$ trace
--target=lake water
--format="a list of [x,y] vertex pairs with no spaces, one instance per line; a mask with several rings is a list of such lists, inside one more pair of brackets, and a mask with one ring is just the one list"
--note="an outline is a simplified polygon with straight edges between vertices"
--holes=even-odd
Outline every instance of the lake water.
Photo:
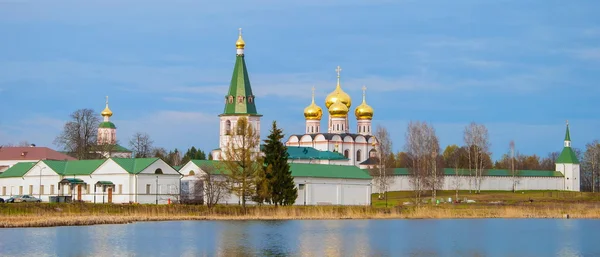
[[0,229],[0,256],[600,256],[600,220],[552,219],[472,219],[468,220],[356,220],[260,221],[194,221],[146,222],[121,225],[106,225],[71,227]]

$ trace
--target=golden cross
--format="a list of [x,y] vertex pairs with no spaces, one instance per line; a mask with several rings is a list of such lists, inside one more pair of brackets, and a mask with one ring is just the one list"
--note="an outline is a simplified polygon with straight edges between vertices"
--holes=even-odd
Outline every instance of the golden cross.
[[106,103],[108,106],[108,96],[106,96]]
[[338,79],[340,77],[340,73],[342,69],[341,70],[340,66],[337,66],[336,70]]
[[239,36],[242,36],[242,28],[237,29],[239,30]]
[[313,85],[312,90],[312,96],[314,102],[315,91],[315,88]]
[[569,123],[567,119],[566,121],[566,125],[570,124]]

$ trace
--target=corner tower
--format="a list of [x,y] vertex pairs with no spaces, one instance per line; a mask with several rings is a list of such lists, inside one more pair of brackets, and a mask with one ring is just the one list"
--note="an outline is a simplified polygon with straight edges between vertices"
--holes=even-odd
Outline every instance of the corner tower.
[[97,137],[97,141],[98,145],[112,145],[116,144],[116,128],[115,124],[110,121],[110,117],[114,114],[109,108],[108,100],[108,96],[106,96],[106,104],[105,109],[100,113],[103,117],[103,121],[99,125]]
[[304,109],[304,114],[306,121],[306,134],[311,134],[320,133],[320,123],[322,116],[322,110],[315,102],[315,89],[313,86],[312,91],[312,103]]
[[560,172],[564,175],[564,190],[569,191],[580,191],[580,166],[579,162],[575,153],[571,147],[571,141],[570,137],[569,124],[567,120],[566,125],[566,131],[563,150],[556,161],[556,170]]
[[355,113],[357,120],[357,130],[359,134],[364,135],[372,135],[372,130],[371,132],[372,127],[371,123],[373,116],[374,112],[373,108],[366,103],[366,88],[367,87],[363,86],[363,100],[361,104],[355,109]]
[[255,103],[255,97],[252,92],[251,86],[244,57],[245,42],[242,37],[242,31],[240,27],[238,39],[236,42],[236,60],[228,93],[224,96],[225,105],[223,113],[219,115],[220,119],[220,125],[219,148],[212,151],[211,154],[214,160],[223,160],[222,150],[228,146],[238,122],[240,118],[245,117],[259,135],[260,133],[260,118],[262,115],[258,114]]

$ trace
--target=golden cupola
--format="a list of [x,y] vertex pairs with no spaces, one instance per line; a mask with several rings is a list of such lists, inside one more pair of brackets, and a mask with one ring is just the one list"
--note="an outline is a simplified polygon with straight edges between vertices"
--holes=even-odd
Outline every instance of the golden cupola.
[[110,117],[114,114],[113,113],[109,108],[108,103],[108,96],[106,96],[106,105],[105,109],[101,112],[101,115],[105,117]]
[[336,89],[327,96],[326,99],[325,103],[327,108],[328,108],[338,101],[342,103],[349,109],[351,105],[351,98],[347,93],[342,90],[340,83],[340,76],[341,68],[338,66],[336,70],[337,74],[337,84]]
[[239,49],[244,49],[245,45],[245,43],[242,37],[242,30],[243,29],[239,28],[239,36],[236,42],[236,48]]
[[366,87],[363,86],[363,100],[361,104],[355,109],[355,114],[357,119],[360,120],[371,120],[373,117],[374,112],[373,108],[366,103]]
[[347,115],[349,111],[348,107],[344,103],[340,101],[337,101],[331,105],[330,106],[328,109],[329,113],[332,118],[345,118]]
[[306,120],[321,120],[323,112],[321,108],[317,105],[315,103],[315,89],[313,86],[312,91],[312,103],[304,109],[304,115]]

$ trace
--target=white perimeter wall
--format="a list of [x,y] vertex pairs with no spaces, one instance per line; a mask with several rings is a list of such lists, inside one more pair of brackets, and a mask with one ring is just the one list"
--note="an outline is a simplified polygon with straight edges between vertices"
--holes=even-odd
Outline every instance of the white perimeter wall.
[[[517,190],[564,190],[564,179],[561,177],[520,177],[517,181]],[[484,176],[481,185],[481,190],[501,190],[512,191],[513,183],[513,177],[489,176]],[[464,190],[475,189],[475,178],[470,176],[445,176],[442,190],[455,190],[458,183],[459,190]],[[405,175],[398,176],[394,176],[393,182],[390,186],[389,191],[411,191],[412,189],[410,185],[409,176]],[[374,187],[373,191],[378,193],[378,189]]]
[[[298,197],[294,205],[370,205],[371,195],[371,180],[355,179],[339,179],[323,178],[301,177],[295,177],[294,182],[298,190]],[[303,188],[299,186],[303,184]]]

